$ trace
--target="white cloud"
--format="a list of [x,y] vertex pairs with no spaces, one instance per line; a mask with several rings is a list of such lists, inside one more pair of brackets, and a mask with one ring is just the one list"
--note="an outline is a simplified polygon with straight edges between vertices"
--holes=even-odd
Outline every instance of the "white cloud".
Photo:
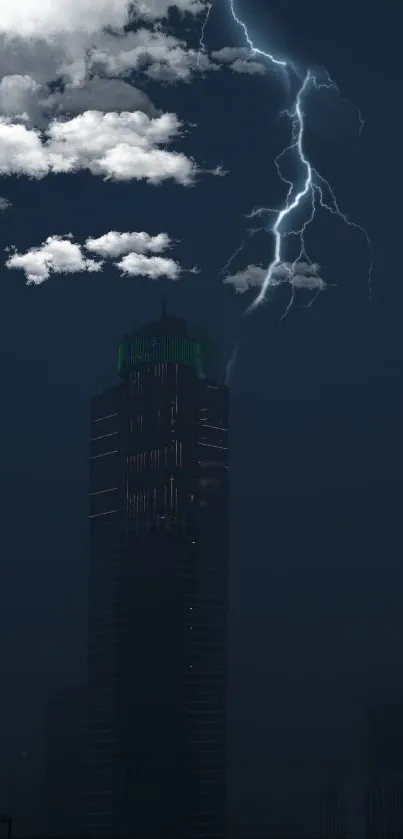
[[3,197],[0,197],[0,212],[4,212],[6,210],[11,206],[11,202],[7,199]]
[[243,59],[247,59],[253,56],[253,52],[247,47],[227,47],[229,46],[211,52],[212,59],[220,63],[227,64],[232,64],[236,60]]
[[82,32],[90,34],[100,30],[103,26],[109,26],[121,29],[128,21],[130,0],[83,0],[17,0],[2,0],[0,20],[0,31],[9,37],[50,39],[56,36],[74,32]]
[[102,263],[96,262],[83,256],[80,245],[71,241],[71,236],[65,237],[55,235],[48,237],[42,245],[36,248],[32,248],[24,253],[15,252],[6,260],[6,266],[10,269],[19,269],[23,270],[27,279],[27,284],[39,285],[49,278],[52,273],[59,274],[70,274],[88,271],[90,272],[102,270]]
[[29,116],[36,105],[42,86],[35,81],[30,75],[9,75],[2,78],[0,82],[0,113],[9,117],[25,115]]
[[166,233],[160,233],[154,236],[144,232],[123,232],[111,231],[98,238],[88,238],[85,243],[86,249],[104,258],[115,258],[128,253],[144,254],[148,252],[153,253],[160,253],[170,247],[172,243],[169,237]]
[[255,54],[249,48],[243,47],[225,47],[211,52],[211,58],[220,64],[226,65],[234,72],[252,75],[260,74],[261,75],[265,74],[267,69],[263,62],[253,60]]
[[174,56],[170,53],[168,60],[152,61],[144,71],[146,76],[156,82],[174,83],[180,81],[189,82],[195,72],[201,73],[218,69],[218,67],[210,62],[208,56],[203,53],[199,53],[192,49],[179,51]]
[[49,164],[47,160],[46,153],[41,141],[41,137],[37,131],[28,129],[22,124],[12,124],[9,120],[2,118],[0,122],[0,175],[7,175],[13,174],[20,175],[24,174],[31,177],[40,178],[46,175],[49,170]]
[[175,6],[179,11],[197,14],[206,8],[206,0],[17,0],[2,0],[0,20],[0,33],[4,33],[8,38],[52,39],[58,36],[79,32],[89,35],[99,31],[105,27],[121,30],[129,21],[131,11],[135,17],[151,21],[166,18],[169,8]]
[[185,12],[196,15],[206,9],[207,4],[207,0],[134,0],[134,10],[138,17],[148,20],[155,20],[165,18],[170,8],[174,7],[184,14]]
[[264,64],[259,62],[254,61],[250,61],[242,59],[238,59],[230,65],[230,69],[234,72],[242,74],[257,75],[257,74],[262,75],[266,73],[266,68]]
[[159,145],[169,142],[180,133],[181,124],[174,114],[165,114],[152,119],[141,111],[103,114],[98,111],[89,111],[65,122],[53,121],[45,132],[41,133],[22,124],[12,124],[9,120],[0,118],[0,174],[7,175],[14,174],[40,178],[49,173],[70,173],[85,170],[108,179],[121,180],[144,179],[156,185],[167,179],[172,179],[184,185],[190,185],[197,170],[196,164],[182,153],[160,149]]
[[224,284],[232,284],[237,293],[243,293],[253,287],[261,287],[267,275],[267,269],[257,265],[250,264],[247,268],[232,275],[228,275],[223,279]]
[[296,289],[300,289],[308,291],[318,290],[321,291],[326,288],[326,284],[324,280],[318,275],[313,274],[311,275],[303,275],[296,273],[290,280],[290,284]]
[[158,256],[146,256],[142,254],[134,253],[129,253],[120,260],[116,265],[124,275],[137,276],[143,276],[151,279],[156,280],[163,276],[165,276],[172,280],[178,280],[181,272],[179,264],[172,259]]
[[217,177],[226,177],[230,171],[225,169],[222,163],[220,163],[210,170],[204,170],[206,174],[211,174]]

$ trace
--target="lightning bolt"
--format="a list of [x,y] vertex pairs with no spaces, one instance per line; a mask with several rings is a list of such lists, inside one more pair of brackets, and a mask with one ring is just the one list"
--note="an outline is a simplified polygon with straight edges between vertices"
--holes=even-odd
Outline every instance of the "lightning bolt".
[[[262,226],[260,227],[254,227],[247,230],[245,235],[241,243],[235,250],[229,258],[224,266],[220,270],[217,278],[224,276],[237,256],[242,252],[247,242],[254,236],[258,233],[267,233],[267,226]],[[245,216],[248,218],[252,218],[254,214],[260,211],[255,211]]]
[[203,23],[201,29],[199,44],[199,48],[197,62],[197,66],[199,70],[200,64],[201,55],[206,53],[206,48],[204,39],[206,28],[208,24],[211,12],[213,7],[213,3],[209,2],[206,8],[206,12]]
[[[353,221],[339,207],[336,196],[330,184],[313,166],[306,156],[304,149],[305,121],[304,108],[304,98],[309,89],[334,89],[339,96],[339,89],[325,70],[324,79],[318,78],[314,71],[308,70],[298,90],[292,109],[282,112],[291,123],[291,139],[289,145],[281,151],[274,161],[279,178],[288,187],[284,205],[280,208],[263,207],[255,209],[249,215],[250,219],[267,215],[274,219],[270,227],[265,228],[274,234],[274,255],[259,293],[247,311],[254,310],[265,301],[268,289],[281,283],[276,275],[279,268],[287,266],[284,250],[285,243],[290,236],[297,236],[299,240],[299,254],[290,267],[285,270],[285,281],[291,285],[291,298],[283,317],[287,315],[295,299],[296,287],[293,283],[294,272],[302,259],[313,265],[307,254],[305,243],[305,235],[316,214],[319,207],[338,218],[346,225],[360,232],[365,239],[369,255],[368,286],[371,300],[373,263],[371,241],[365,228]],[[279,67],[289,83],[291,74],[298,76],[292,64],[256,47],[251,39],[246,23],[237,16],[233,0],[228,0],[233,19],[243,32],[245,40],[249,47],[251,56],[259,55],[275,67]],[[282,173],[281,164],[284,157],[292,153],[296,154],[303,179],[300,188]],[[295,229],[287,229],[291,223],[293,215],[300,210],[306,210],[305,220]],[[328,285],[318,276],[318,291],[314,298]],[[358,109],[359,132],[360,135],[365,123]],[[229,265],[242,247],[242,245],[229,260]]]

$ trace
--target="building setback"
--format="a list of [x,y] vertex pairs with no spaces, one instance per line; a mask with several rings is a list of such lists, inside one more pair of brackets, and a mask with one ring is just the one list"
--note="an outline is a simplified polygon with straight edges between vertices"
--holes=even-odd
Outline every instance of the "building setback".
[[160,319],[126,338],[119,347],[119,383],[91,400],[89,642],[88,654],[89,704],[83,832],[86,836],[154,839],[206,837],[220,839],[225,836],[226,784],[227,626],[228,594],[228,395],[226,387],[203,376],[202,350],[198,342],[187,334],[185,322],[163,312]]

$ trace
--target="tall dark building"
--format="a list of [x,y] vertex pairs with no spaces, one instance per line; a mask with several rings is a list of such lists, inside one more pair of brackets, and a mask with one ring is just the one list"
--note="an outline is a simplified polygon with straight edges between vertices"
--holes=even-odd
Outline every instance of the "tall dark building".
[[362,774],[352,772],[345,768],[340,767],[339,771],[329,778],[329,782],[322,798],[322,822],[320,835],[322,839],[363,839],[366,835],[365,810],[365,781]]
[[403,705],[398,704],[393,706],[379,708],[372,713],[369,723],[368,754],[368,776],[366,810],[366,839],[400,839],[403,835]]
[[228,396],[226,387],[203,376],[201,345],[187,334],[185,321],[162,312],[161,319],[126,338],[119,347],[119,384],[92,398],[91,417],[90,484],[89,681],[89,734],[87,748],[87,788],[83,832],[97,837],[136,837],[150,839],[206,837],[220,839],[225,835],[228,558]]
[[340,783],[335,782],[328,783],[326,788],[322,797],[321,832],[323,839],[346,839],[344,828],[344,822],[343,803]]
[[47,707],[45,730],[45,764],[43,802],[39,835],[46,837],[67,837],[71,839],[81,836],[79,818],[82,790],[82,743],[84,722],[85,690],[81,686],[61,689],[53,696]]

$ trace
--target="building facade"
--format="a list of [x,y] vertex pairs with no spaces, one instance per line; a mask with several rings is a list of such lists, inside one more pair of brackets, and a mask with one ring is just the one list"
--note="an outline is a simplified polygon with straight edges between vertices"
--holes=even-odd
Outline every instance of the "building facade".
[[403,704],[374,708],[369,718],[368,735],[368,758],[366,804],[366,839],[397,839],[403,835]]
[[203,376],[201,346],[187,334],[185,321],[162,313],[161,319],[126,338],[119,347],[119,384],[93,398],[91,408],[89,637],[88,643],[89,705],[86,756],[86,792],[82,825],[86,836],[191,839],[201,837],[220,839],[225,835],[226,787],[227,622],[228,600],[228,396],[226,387]]

